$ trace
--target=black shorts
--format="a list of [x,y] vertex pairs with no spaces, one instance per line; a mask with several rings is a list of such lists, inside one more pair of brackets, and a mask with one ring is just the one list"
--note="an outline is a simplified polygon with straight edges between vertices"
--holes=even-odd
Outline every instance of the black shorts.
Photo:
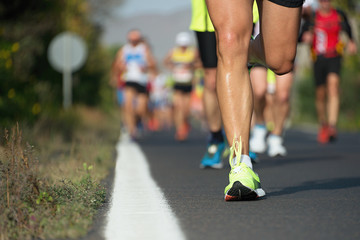
[[293,8],[301,7],[303,5],[304,1],[305,0],[268,0],[278,5],[286,7]]
[[317,87],[326,84],[328,74],[331,73],[335,73],[339,75],[340,74],[341,64],[341,57],[326,58],[324,57],[319,56],[315,62],[314,65],[314,70],[315,84]]
[[148,94],[147,88],[144,86],[136,82],[132,81],[126,81],[125,86],[125,87],[129,87],[135,89],[137,92],[138,93]]
[[198,43],[198,48],[200,53],[200,57],[204,68],[216,68],[217,66],[217,60],[216,43],[216,39],[215,32],[196,32],[196,35]]
[[182,92],[183,93],[191,93],[192,89],[192,85],[187,85],[177,84],[175,83],[174,87],[173,85],[174,90],[177,90]]

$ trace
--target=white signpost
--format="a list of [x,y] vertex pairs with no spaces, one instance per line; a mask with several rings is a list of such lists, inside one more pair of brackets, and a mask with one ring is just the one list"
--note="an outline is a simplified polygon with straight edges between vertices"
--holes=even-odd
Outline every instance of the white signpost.
[[63,74],[63,108],[68,109],[72,104],[72,72],[73,72],[81,68],[85,62],[87,55],[87,51],[86,46],[84,42],[81,37],[74,33],[68,32],[63,32],[58,35],[52,40],[48,49],[48,57],[49,61],[53,68]]

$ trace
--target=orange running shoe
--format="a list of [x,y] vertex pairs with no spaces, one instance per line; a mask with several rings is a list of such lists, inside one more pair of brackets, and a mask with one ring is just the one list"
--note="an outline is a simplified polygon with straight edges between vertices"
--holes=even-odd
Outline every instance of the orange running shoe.
[[184,124],[180,127],[179,128],[176,132],[175,137],[176,140],[181,141],[185,141],[187,139],[190,129],[190,125],[187,123]]
[[160,125],[158,120],[154,118],[153,118],[149,120],[148,123],[148,129],[151,131],[158,131],[159,129],[159,125]]
[[329,133],[329,129],[328,125],[323,124],[320,129],[318,134],[318,138],[317,139],[319,143],[325,144],[329,142],[330,138]]

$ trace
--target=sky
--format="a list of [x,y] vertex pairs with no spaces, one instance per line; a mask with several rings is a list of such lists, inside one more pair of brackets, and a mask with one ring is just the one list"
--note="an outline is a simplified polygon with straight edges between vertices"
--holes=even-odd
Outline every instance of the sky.
[[119,6],[119,7],[114,9],[114,15],[116,16],[125,18],[148,13],[164,14],[168,14],[191,7],[191,0],[124,0],[124,3]]

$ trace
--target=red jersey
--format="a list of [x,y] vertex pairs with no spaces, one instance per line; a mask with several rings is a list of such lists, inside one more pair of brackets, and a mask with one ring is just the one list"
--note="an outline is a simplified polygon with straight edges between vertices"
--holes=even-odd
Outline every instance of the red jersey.
[[316,55],[323,55],[326,57],[334,57],[339,55],[340,48],[338,48],[340,43],[339,36],[341,29],[342,16],[338,12],[336,9],[332,9],[329,14],[325,15],[321,14],[317,11],[315,14],[314,29],[313,50]]

